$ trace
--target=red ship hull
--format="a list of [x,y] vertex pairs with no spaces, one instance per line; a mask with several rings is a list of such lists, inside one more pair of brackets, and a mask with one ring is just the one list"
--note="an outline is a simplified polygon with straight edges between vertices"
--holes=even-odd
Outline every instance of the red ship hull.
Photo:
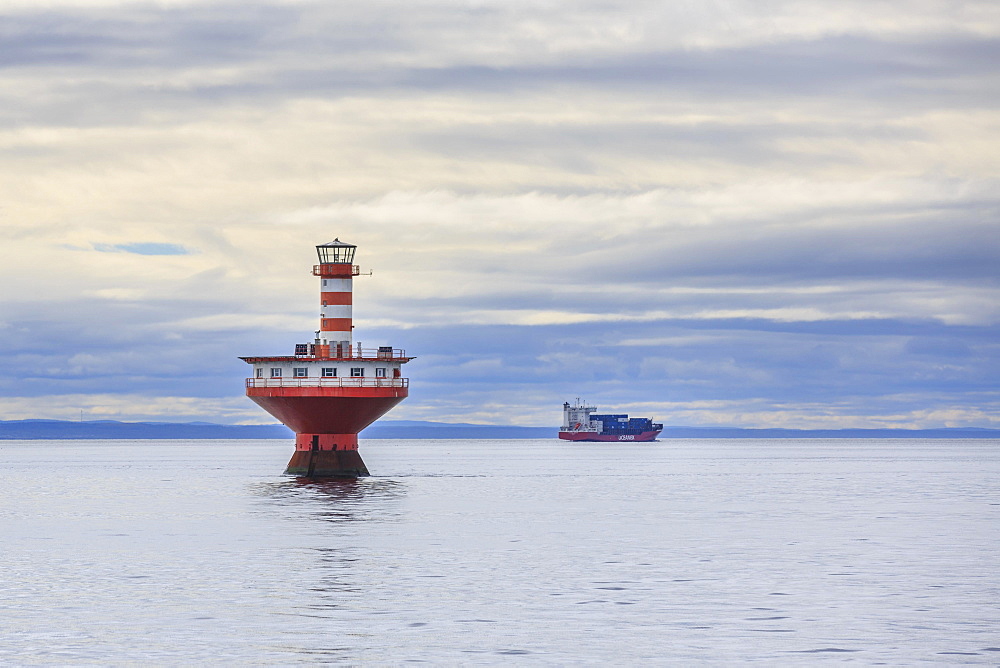
[[296,433],[296,450],[286,470],[288,474],[313,477],[355,477],[370,475],[358,453],[357,434],[408,396],[407,387],[247,387],[247,396],[261,407]]
[[622,435],[610,434],[599,434],[592,432],[577,432],[559,431],[558,437],[564,440],[584,442],[648,442],[655,441],[657,436],[662,432],[659,431],[648,431],[637,434]]

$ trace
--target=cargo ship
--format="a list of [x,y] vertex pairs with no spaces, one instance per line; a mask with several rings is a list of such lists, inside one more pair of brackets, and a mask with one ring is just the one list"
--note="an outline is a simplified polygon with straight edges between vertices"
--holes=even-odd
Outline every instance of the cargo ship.
[[578,398],[574,406],[565,401],[563,408],[563,424],[558,434],[559,439],[574,441],[609,442],[653,442],[663,429],[663,424],[653,422],[651,418],[632,418],[625,414],[595,415],[596,407],[584,405]]

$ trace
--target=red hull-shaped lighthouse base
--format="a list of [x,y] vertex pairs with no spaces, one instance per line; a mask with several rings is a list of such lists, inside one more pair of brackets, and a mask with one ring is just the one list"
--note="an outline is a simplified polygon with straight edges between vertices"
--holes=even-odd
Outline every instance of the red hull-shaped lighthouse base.
[[256,387],[252,378],[247,387],[247,396],[269,413],[296,432],[296,448],[286,470],[287,474],[310,477],[360,477],[370,475],[359,454],[357,434],[405,398],[409,392],[402,382],[384,381],[387,387]]

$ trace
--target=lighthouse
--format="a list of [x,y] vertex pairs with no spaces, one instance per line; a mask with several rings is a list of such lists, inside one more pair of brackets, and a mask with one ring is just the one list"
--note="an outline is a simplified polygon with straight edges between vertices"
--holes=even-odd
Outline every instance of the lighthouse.
[[361,272],[353,263],[356,246],[336,240],[316,246],[319,263],[313,267],[313,273],[320,281],[319,327],[312,342],[295,344],[294,355],[239,358],[253,366],[252,376],[246,380],[246,393],[249,398],[296,433],[295,451],[285,473],[307,477],[356,477],[370,475],[358,452],[358,433],[408,396],[408,379],[401,376],[401,366],[410,360],[405,351],[388,346],[366,349],[354,342],[352,320],[353,278]]

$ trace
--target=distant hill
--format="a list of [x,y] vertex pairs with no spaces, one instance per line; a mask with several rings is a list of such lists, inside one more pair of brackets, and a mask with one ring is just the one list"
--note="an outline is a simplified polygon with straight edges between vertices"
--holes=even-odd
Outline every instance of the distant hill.
[[[0,422],[0,440],[127,439],[293,439],[293,432],[281,425],[228,425],[200,422],[177,423],[155,422],[18,420]],[[659,439],[726,438],[738,439],[757,438],[957,438],[1000,439],[1000,429],[964,428],[920,429],[852,429],[830,430],[752,429],[705,427],[666,427]],[[556,439],[558,427],[536,427],[384,420],[374,424],[360,434],[362,439]]]

